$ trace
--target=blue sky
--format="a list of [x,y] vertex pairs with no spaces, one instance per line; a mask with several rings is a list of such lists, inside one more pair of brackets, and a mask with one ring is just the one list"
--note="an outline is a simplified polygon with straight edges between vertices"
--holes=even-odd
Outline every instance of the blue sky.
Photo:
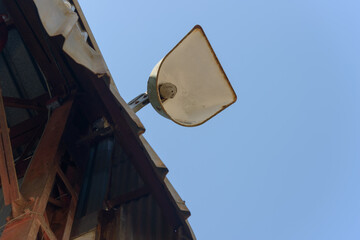
[[360,107],[360,2],[345,0],[307,0],[295,1],[275,0],[171,1],[158,0],[141,1],[79,0],[83,10],[120,92],[127,102],[146,90],[147,79],[153,67],[196,23],[202,26],[238,96],[236,103],[205,124],[195,128],[182,127],[160,116],[149,106],[137,113],[147,130],[145,136],[170,170],[168,177],[193,213],[189,220],[198,239],[295,240],[313,239],[318,240],[360,239]]

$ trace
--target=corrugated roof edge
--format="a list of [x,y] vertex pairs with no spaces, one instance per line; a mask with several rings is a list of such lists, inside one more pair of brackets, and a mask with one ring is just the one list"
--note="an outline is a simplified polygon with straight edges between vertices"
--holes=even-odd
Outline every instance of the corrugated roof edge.
[[[187,219],[190,215],[190,212],[186,205],[168,179],[165,177],[168,172],[168,169],[150,145],[146,140],[142,134],[145,132],[145,128],[135,113],[131,110],[127,104],[120,95],[118,90],[114,82],[110,72],[107,67],[105,60],[104,60],[107,70],[107,74],[110,80],[109,88],[121,106],[125,109],[127,114],[133,122],[131,125],[135,123],[137,127],[140,140],[149,156],[152,161],[154,167],[160,176],[163,180],[164,185],[171,194],[179,209],[183,214],[182,216],[185,220],[186,226],[191,234],[192,239],[196,239],[195,235]],[[100,49],[97,44],[79,4],[77,0],[71,0],[75,7],[79,16],[79,21],[81,21],[84,27],[95,50],[99,52],[102,56]]]
[[[104,63],[105,65],[107,70],[106,74],[107,74],[110,80],[109,88],[113,94],[124,108],[136,125],[140,132],[145,132],[145,128],[135,113],[131,110],[127,104],[120,95],[115,83],[110,72],[108,68],[105,60],[104,59]],[[83,25],[94,48],[102,56],[100,49],[88,24],[81,8],[80,5],[77,0],[72,0],[73,3],[79,16],[79,20]]]

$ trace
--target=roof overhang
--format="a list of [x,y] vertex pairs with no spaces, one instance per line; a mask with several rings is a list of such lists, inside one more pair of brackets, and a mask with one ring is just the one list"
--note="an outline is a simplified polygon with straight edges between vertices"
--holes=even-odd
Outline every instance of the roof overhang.
[[91,97],[86,98],[87,104],[83,108],[89,107],[95,109],[96,115],[94,119],[104,115],[114,127],[116,137],[130,156],[133,164],[139,174],[148,185],[168,221],[174,229],[183,226],[187,235],[195,239],[187,219],[191,214],[166,177],[167,169],[142,135],[145,129],[137,116],[128,106],[119,94],[99,49],[77,1],[68,2],[61,0],[24,0],[20,4],[18,0],[3,0],[7,7],[10,14],[26,45],[46,77],[50,82],[55,94],[62,95],[71,90],[73,85],[77,85],[84,94]]

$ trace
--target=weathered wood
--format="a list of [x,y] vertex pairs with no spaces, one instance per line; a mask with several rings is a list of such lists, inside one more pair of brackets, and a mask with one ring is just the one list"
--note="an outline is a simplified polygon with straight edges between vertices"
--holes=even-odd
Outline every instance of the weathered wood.
[[67,215],[64,228],[63,231],[62,240],[66,240],[70,239],[71,231],[74,220],[77,203],[77,198],[72,198]]
[[[25,173],[30,162],[31,156],[27,157],[26,157],[30,150],[33,149],[34,146],[37,142],[38,137],[40,137],[41,131],[44,129],[41,127],[40,126],[36,132],[35,130],[35,134],[26,145],[25,149],[19,158],[15,163],[16,174],[18,179],[24,177]],[[2,185],[0,181],[0,183],[0,188]]]
[[9,131],[7,123],[5,111],[3,103],[1,89],[0,90],[0,173],[4,198],[5,205],[9,205],[12,202],[20,198],[20,194],[18,184],[13,156],[11,144],[9,135]]
[[15,163],[16,173],[19,180],[21,178],[24,177],[25,173],[30,162],[30,159],[23,159],[25,160],[20,160]]
[[[57,239],[45,221],[43,216],[53,187],[58,167],[62,153],[61,148],[59,148],[60,143],[71,109],[73,101],[69,100],[62,106],[54,110],[46,126],[38,147],[25,175],[20,191],[24,199],[33,199],[33,203],[26,204],[22,203],[13,205],[13,217],[19,217],[24,213],[26,208],[30,208],[31,212],[30,217],[23,219],[21,225],[14,223],[14,224],[9,224],[5,227],[1,240],[20,240],[20,239],[35,240],[40,227],[45,231],[47,236],[51,239]],[[18,233],[13,231],[13,225],[16,224],[18,232]]]
[[19,108],[31,109],[39,111],[46,111],[46,109],[45,105],[42,106],[40,105],[36,102],[32,100],[18,98],[8,97],[3,97],[4,106],[6,107]]
[[88,106],[91,106],[91,112],[104,116],[111,123],[114,128],[114,134],[130,158],[133,165],[142,179],[146,184],[160,206],[163,214],[174,230],[180,226],[186,224],[185,219],[177,204],[172,197],[170,192],[164,185],[164,177],[154,168],[154,164],[151,159],[142,142],[140,141],[139,136],[143,131],[133,120],[125,108],[126,103],[120,103],[118,99],[114,96],[105,80],[107,76],[101,77],[95,75],[89,70],[75,62],[69,57],[66,58],[70,66],[73,66],[73,71],[79,76],[78,80],[82,88],[91,98]]
[[52,91],[54,95],[58,95],[64,92],[65,81],[62,74],[57,65],[51,48],[48,43],[48,37],[43,27],[37,14],[37,11],[33,1],[25,0],[17,1],[19,0],[3,0],[4,3],[13,20],[15,25],[21,36],[26,46],[40,67],[46,79],[52,87]]
[[[42,240],[50,240],[50,237],[47,236],[49,235],[47,235],[45,230],[43,228],[42,230],[42,235],[43,233],[42,238]],[[49,218],[48,220],[47,214],[45,211],[44,215],[44,219],[46,224],[49,225],[50,225]],[[41,220],[40,223],[41,225]]]
[[[73,100],[70,100],[63,105],[54,111],[49,120],[46,126],[38,147],[25,175],[23,183],[21,187],[21,192],[25,198],[36,197],[40,197],[43,192],[45,181],[41,178],[48,175],[48,172],[56,167],[55,157],[59,148],[60,141],[63,134],[68,117],[70,113]],[[46,200],[47,203],[48,196]]]
[[[171,195],[164,185],[162,176],[153,168],[153,164],[143,145],[138,139],[139,135],[144,131],[130,116],[135,114],[128,111],[123,107],[127,104],[121,100],[115,98],[110,90],[108,85],[104,82],[104,78],[99,78],[88,70],[76,63],[61,51],[62,43],[52,52],[58,53],[62,53],[61,57],[66,57],[65,63],[77,77],[82,88],[92,100],[91,104],[87,104],[90,109],[88,115],[94,115],[94,118],[101,116],[106,116],[116,128],[116,135],[120,142],[125,148],[141,178],[147,183],[151,192],[156,199],[169,223],[174,229],[181,225],[185,225],[185,220],[181,217],[181,213]],[[34,7],[32,2],[31,8],[26,6],[32,0],[4,0],[8,7],[11,5],[13,9],[18,9],[10,12],[14,19],[19,19],[16,24],[18,28],[24,25],[23,29],[19,29],[25,41],[35,58],[39,63],[42,70],[46,70],[45,76],[54,83],[64,79],[59,79],[63,73],[57,69],[47,68],[46,58],[48,57],[47,50],[41,49],[41,45],[48,49],[48,42],[54,45],[54,38],[48,39],[43,43],[33,36],[44,34],[33,29],[33,25],[37,28],[41,28],[41,24],[33,9]],[[30,18],[24,19],[24,12],[29,12],[35,16],[35,22]],[[23,10],[19,10],[19,4],[27,3],[22,6]],[[52,73],[56,78],[51,78]],[[67,86],[62,82],[62,86]],[[62,38],[60,36],[57,41]],[[35,55],[41,55],[36,57]]]
[[44,216],[38,216],[37,219],[37,221],[39,221],[41,229],[45,232],[43,233],[47,235],[45,236],[50,240],[57,240],[56,236],[55,235],[51,229],[50,229],[48,221],[47,222]]
[[[54,210],[53,218],[50,225],[55,226],[53,230],[56,237],[58,239],[68,240],[70,236],[75,214],[75,212],[78,200],[77,193],[76,189],[73,188],[71,183],[68,178],[58,166],[57,170],[57,174],[60,179],[58,179],[57,184],[61,178],[61,180],[67,190],[70,194],[63,198],[59,198],[61,200],[49,199],[49,202],[55,204],[61,208],[56,210]],[[61,195],[63,195],[65,189],[61,189],[63,190],[58,192]],[[71,195],[71,199],[69,199],[69,195]],[[59,190],[60,188],[58,184]]]
[[[69,93],[73,88],[75,83],[75,79],[73,74],[63,60],[64,56],[64,51],[56,51],[55,46],[49,41],[49,37],[44,28],[39,17],[36,5],[35,5],[33,0],[12,0],[17,2],[20,10],[23,14],[24,18],[31,23],[31,29],[35,34],[38,42],[44,50],[47,55],[49,59],[50,67],[52,67],[54,71],[50,72],[46,69],[42,69],[49,66],[43,66],[48,63],[38,61],[41,68],[43,72],[46,71],[48,75],[45,74],[47,80],[51,82],[52,87],[52,91],[54,95],[61,95],[66,92]],[[51,38],[59,38],[63,39],[63,36],[59,35]],[[35,59],[37,57],[34,55]]]
[[[17,136],[18,137],[12,138],[11,139],[11,145],[13,149],[15,149],[23,145],[28,143],[34,135],[36,133],[37,129],[35,128],[28,131],[27,131],[22,134]],[[11,133],[11,130],[10,131]]]
[[107,201],[106,202],[107,207],[110,209],[114,207],[117,207],[121,205],[138,199],[149,195],[150,193],[149,188],[145,186],[133,191],[129,192],[120,196],[119,196]]
[[40,222],[35,218],[37,217],[33,214],[28,214],[23,218],[10,223],[8,223],[3,232],[0,239],[2,240],[7,239],[7,240],[18,239],[25,240],[36,239],[39,230],[40,224]]
[[76,192],[74,188],[72,186],[68,179],[60,168],[61,167],[58,167],[57,172],[58,176],[60,177],[63,182],[65,186],[71,195],[73,199],[74,198],[75,198],[77,202],[78,197]]
[[61,208],[65,206],[64,202],[61,201],[57,199],[55,199],[51,197],[49,197],[48,202],[56,206]]
[[38,129],[34,131],[34,134],[30,140],[25,146],[25,148],[20,156],[17,161],[21,161],[28,156],[29,152],[34,148],[37,143],[37,140],[40,138],[43,131],[43,126],[41,126],[37,128]]
[[129,123],[129,116],[125,116],[125,110],[116,99],[103,80],[91,78],[93,86],[97,91],[107,111],[110,116],[109,119],[115,126],[115,136],[128,154],[135,168],[143,180],[148,186],[151,192],[161,207],[163,213],[170,225],[175,229],[184,224],[185,220],[179,216],[182,215],[170,193],[166,188],[161,188],[164,184],[162,177],[158,173],[153,166],[152,160],[139,139],[138,133],[131,129],[131,123]]
[[35,129],[36,129],[42,125],[46,122],[47,116],[44,114],[40,114],[42,115],[37,115],[34,117],[26,120],[20,123],[15,125],[10,128],[10,135],[11,141],[16,141],[20,142],[20,138],[27,133],[32,131]]

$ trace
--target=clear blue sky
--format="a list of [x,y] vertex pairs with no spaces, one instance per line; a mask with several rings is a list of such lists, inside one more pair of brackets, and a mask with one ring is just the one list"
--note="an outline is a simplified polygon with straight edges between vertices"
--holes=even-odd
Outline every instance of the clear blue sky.
[[140,111],[138,115],[147,129],[145,136],[170,170],[168,177],[193,213],[189,220],[198,239],[271,240],[360,240],[360,27],[360,1],[336,0],[222,0],[177,1],[153,0],[140,1],[80,0],[81,5],[122,97],[128,101],[146,90],[147,79],[154,65],[196,24],[200,24],[204,29],[222,65],[238,96],[238,101],[219,115],[203,125],[195,128],[184,128],[158,115],[150,106]]

